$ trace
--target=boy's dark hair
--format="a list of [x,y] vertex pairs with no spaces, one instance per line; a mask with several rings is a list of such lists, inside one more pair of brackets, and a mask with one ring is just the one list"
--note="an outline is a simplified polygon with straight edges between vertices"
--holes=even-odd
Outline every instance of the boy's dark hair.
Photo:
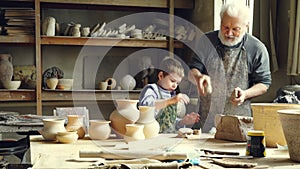
[[184,77],[184,69],[182,65],[179,61],[174,58],[170,57],[165,57],[167,58],[164,58],[160,64],[159,69],[159,70],[164,72],[164,76],[165,75],[172,73],[176,73],[178,76],[183,77]]

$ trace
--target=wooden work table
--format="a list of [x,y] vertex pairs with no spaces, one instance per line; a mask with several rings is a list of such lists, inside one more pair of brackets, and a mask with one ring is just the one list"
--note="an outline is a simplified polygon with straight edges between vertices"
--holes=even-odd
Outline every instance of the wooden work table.
[[[102,150],[123,150],[129,148],[130,150],[135,149],[145,150],[147,148],[169,149],[170,152],[186,153],[189,159],[199,159],[199,149],[203,149],[239,152],[241,157],[245,154],[246,142],[233,142],[214,139],[212,135],[206,134],[201,134],[201,136],[192,139],[180,138],[175,138],[176,135],[170,135],[161,135],[154,139],[148,139],[143,143],[139,142],[126,144],[123,139],[108,138],[108,140],[98,141],[90,140],[88,136],[83,139],[78,140],[76,143],[68,144],[61,144],[61,143],[45,141],[40,135],[36,136],[31,136],[31,157],[33,168],[85,168],[89,167],[98,160],[102,161],[106,159],[98,158],[80,158],[80,152],[96,152]],[[251,162],[256,162],[260,166],[268,166],[268,168],[300,168],[300,163],[297,163],[290,160],[287,150],[278,150],[274,148],[267,148],[266,153],[268,155],[264,158],[242,159]],[[200,159],[200,164],[206,162],[204,159]],[[213,166],[208,168],[214,168]],[[215,166],[217,168],[221,167]]]

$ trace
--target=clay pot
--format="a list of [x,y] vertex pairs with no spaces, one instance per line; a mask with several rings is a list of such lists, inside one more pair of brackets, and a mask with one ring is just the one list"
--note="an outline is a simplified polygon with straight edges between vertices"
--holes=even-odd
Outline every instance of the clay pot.
[[45,18],[45,19],[42,25],[42,34],[48,36],[55,36],[55,29],[56,19],[53,17],[49,17]]
[[111,133],[111,129],[109,125],[110,123],[110,121],[102,120],[90,120],[89,135],[90,138],[96,140],[103,140],[108,139]]
[[57,88],[56,87],[58,84],[58,79],[56,78],[50,78],[46,80],[46,83],[48,88],[53,90]]
[[126,132],[124,136],[124,140],[127,142],[142,140],[146,139],[145,138],[144,132],[143,131],[144,125],[136,124],[127,124],[126,127]]
[[124,90],[132,90],[134,89],[136,85],[136,81],[135,80],[131,75],[128,74],[124,76],[120,81],[121,88]]
[[139,106],[140,116],[136,123],[136,124],[140,124],[144,125],[144,127],[143,131],[146,139],[151,138],[158,136],[160,128],[159,123],[156,121],[155,116],[155,107],[145,106]]
[[288,109],[284,110],[279,110],[277,111],[279,115],[285,137],[287,142],[290,159],[294,161],[300,162],[300,125],[299,127],[300,121],[300,110],[292,109],[288,110]]
[[[0,54],[0,82],[9,81],[11,81],[13,76],[13,72],[12,57],[10,54]],[[2,87],[3,87],[1,82],[0,85]]]
[[77,131],[64,131],[62,132],[58,132],[56,136],[57,141],[61,143],[73,143],[77,141],[78,139]]
[[108,78],[105,80],[108,84],[107,89],[110,90],[114,89],[115,88],[117,83],[115,79],[113,78]]
[[57,85],[61,87],[65,90],[71,90],[72,89],[74,80],[72,79],[67,79],[61,78],[63,79],[58,79],[58,84]]
[[54,141],[56,140],[56,136],[58,132],[62,132],[67,130],[65,128],[64,126],[65,120],[63,119],[42,119],[44,126],[42,130],[39,130],[39,132],[43,137],[45,140]]
[[21,83],[21,81],[4,81],[2,82],[4,87],[5,88],[11,90],[16,90],[20,87]]
[[117,108],[111,113],[109,118],[111,122],[110,124],[111,126],[118,136],[123,136],[126,132],[126,124],[132,124],[136,122],[138,120],[139,116],[139,111],[137,108],[137,104],[138,100],[128,100],[123,99],[119,100],[116,100],[117,106]]
[[280,120],[279,115],[277,112],[278,110],[291,109],[300,109],[300,104],[296,104],[276,103],[252,103],[251,106],[253,114],[253,121],[254,129],[257,130],[263,130],[265,134],[266,144],[267,147],[277,147],[277,144],[284,146],[287,145],[286,138],[285,140],[284,134]]
[[67,123],[66,130],[69,131],[77,131],[78,139],[81,139],[85,137],[85,132],[84,127],[83,116],[79,115],[67,115],[68,122]]
[[105,80],[104,82],[99,82],[99,89],[102,90],[107,90],[108,86],[108,84]]

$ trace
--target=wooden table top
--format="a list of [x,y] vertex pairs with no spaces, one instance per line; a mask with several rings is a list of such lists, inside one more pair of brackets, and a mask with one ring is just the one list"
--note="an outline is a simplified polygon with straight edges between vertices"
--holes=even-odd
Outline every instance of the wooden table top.
[[[148,150],[167,150],[171,152],[186,153],[188,159],[200,159],[200,163],[207,163],[201,158],[198,149],[206,149],[224,151],[239,152],[240,156],[244,156],[246,151],[246,142],[233,142],[214,139],[213,135],[205,134],[201,134],[198,138],[198,136],[191,139],[181,138],[175,138],[176,135],[172,134],[168,134],[166,135],[161,135],[153,139],[149,139],[142,141],[125,143],[123,139],[110,138],[106,140],[99,141],[91,140],[87,135],[84,139],[80,139],[76,142],[71,144],[64,144],[53,141],[46,141],[39,135],[35,136],[31,136],[31,157],[33,168],[84,168],[91,167],[92,164],[96,162],[105,162],[105,159],[101,158],[80,158],[80,152],[85,151],[93,152],[103,150],[122,150],[126,151],[131,150],[142,150],[146,151]],[[290,160],[287,150],[279,150],[275,148],[267,148],[266,153],[266,157],[262,158],[245,159],[249,162],[257,163],[260,166],[268,166],[268,168],[300,168],[300,163],[297,163]],[[211,165],[210,168],[220,168],[218,165]]]

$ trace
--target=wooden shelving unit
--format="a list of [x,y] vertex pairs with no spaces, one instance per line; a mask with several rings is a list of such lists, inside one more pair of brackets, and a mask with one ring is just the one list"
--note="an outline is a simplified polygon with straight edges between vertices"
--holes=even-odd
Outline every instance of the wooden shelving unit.
[[25,89],[12,90],[0,89],[0,100],[1,102],[12,101],[35,101],[36,98],[36,94],[35,90]]
[[71,91],[57,90],[53,91],[45,90],[42,93],[42,100],[45,101],[70,101],[74,100],[81,101],[91,101],[95,100],[100,101],[109,101],[117,99],[139,99],[139,90],[133,90],[129,91],[123,90],[109,90],[105,91],[97,90],[75,90]]
[[[18,6],[17,3],[28,4],[28,6],[33,6],[35,13],[35,35],[29,36],[0,36],[0,44],[6,45],[23,44],[34,46],[35,50],[35,56],[33,56],[35,61],[37,80],[36,89],[34,90],[21,89],[14,91],[0,89],[0,100],[8,102],[21,101],[27,101],[36,106],[36,111],[38,115],[42,115],[42,108],[46,101],[48,106],[51,102],[70,101],[74,100],[85,101],[89,101],[93,100],[100,101],[110,101],[116,99],[138,99],[140,90],[130,91],[114,90],[110,91],[90,90],[76,90],[72,91],[54,90],[56,91],[43,90],[42,85],[42,50],[43,46],[58,45],[62,46],[66,45],[71,46],[108,46],[127,48],[160,48],[169,49],[172,54],[175,48],[181,48],[185,47],[182,43],[171,38],[164,40],[131,39],[105,38],[80,37],[56,36],[50,37],[41,35],[41,27],[42,13],[45,8],[61,8],[72,9],[73,7],[77,9],[87,10],[91,8],[96,9],[96,8],[110,10],[116,8],[117,10],[121,8],[136,10],[137,9],[147,9],[147,11],[156,10],[163,10],[168,12],[172,17],[174,14],[174,8],[187,9],[192,9],[194,6],[194,0],[115,0],[111,1],[105,0],[7,0],[0,2],[0,3],[6,6],[9,4]],[[170,29],[169,28],[170,33],[174,33],[174,18],[170,17],[169,21]]]
[[[149,47],[164,48],[168,48],[168,40],[157,40],[137,39],[121,39],[115,38],[89,37],[85,38],[83,37],[75,38],[77,37],[61,36],[50,37],[48,36],[42,36],[41,39],[41,44],[44,45],[77,45],[81,46],[85,45],[90,46],[104,46],[125,47]],[[183,48],[183,44],[175,41],[174,43],[174,47],[177,48]]]

